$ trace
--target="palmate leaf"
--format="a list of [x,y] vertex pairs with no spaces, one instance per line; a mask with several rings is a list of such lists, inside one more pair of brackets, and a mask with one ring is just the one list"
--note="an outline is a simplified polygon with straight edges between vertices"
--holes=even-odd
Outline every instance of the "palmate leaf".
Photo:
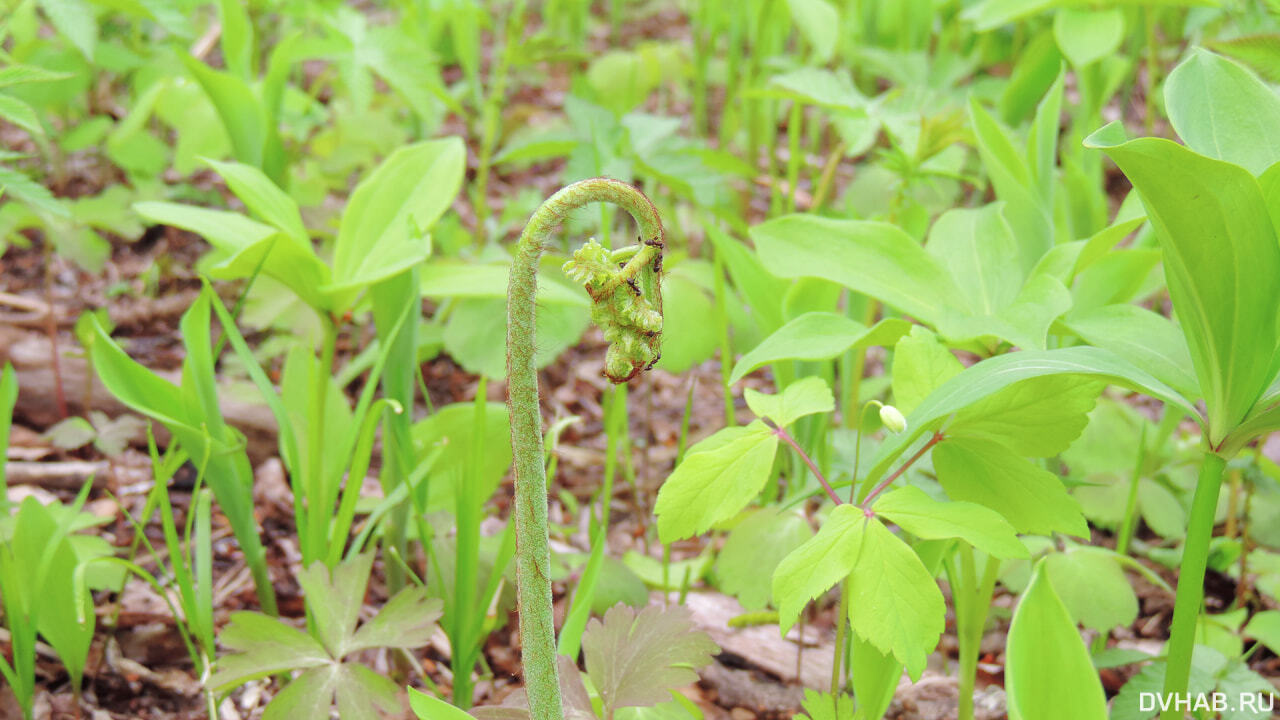
[[650,607],[638,613],[623,604],[608,610],[603,620],[593,619],[587,625],[582,641],[587,673],[600,694],[605,717],[612,717],[616,708],[654,705],[670,699],[668,691],[696,681],[698,676],[694,669],[710,663],[718,648],[706,633],[695,631],[689,610],[678,606]]

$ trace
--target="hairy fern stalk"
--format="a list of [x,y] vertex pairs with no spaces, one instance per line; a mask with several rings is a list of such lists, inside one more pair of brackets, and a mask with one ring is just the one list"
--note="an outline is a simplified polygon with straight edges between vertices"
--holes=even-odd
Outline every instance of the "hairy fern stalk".
[[524,676],[532,720],[563,720],[556,656],[547,521],[547,496],[540,408],[534,352],[538,260],[552,232],[571,211],[592,203],[605,202],[617,205],[631,214],[640,228],[639,244],[611,252],[591,240],[563,267],[570,276],[583,283],[592,299],[591,316],[610,343],[605,362],[605,375],[615,383],[625,382],[651,366],[659,359],[662,324],[661,263],[665,235],[654,204],[638,189],[612,179],[596,178],[573,183],[551,196],[535,211],[519,239],[511,271],[508,292],[508,402],[514,460],[517,585]]

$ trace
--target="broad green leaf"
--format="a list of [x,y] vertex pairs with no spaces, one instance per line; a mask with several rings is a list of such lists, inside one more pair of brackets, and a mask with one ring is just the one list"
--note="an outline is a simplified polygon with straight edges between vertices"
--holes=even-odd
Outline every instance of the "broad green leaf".
[[1015,300],[1023,283],[1024,275],[1020,267],[1009,261],[1020,251],[1003,212],[1003,203],[994,203],[979,209],[953,209],[942,214],[930,230],[926,250],[950,271],[967,303],[970,314],[981,316],[993,316]]
[[894,403],[903,414],[909,414],[932,392],[965,368],[962,363],[944,346],[939,342],[934,334],[921,326],[913,326],[909,335],[899,340],[894,347],[892,370],[892,383]]
[[23,101],[8,95],[0,94],[0,118],[26,131],[33,136],[38,138],[44,136],[45,132],[36,112],[30,105]]
[[757,416],[770,418],[779,428],[785,428],[801,418],[813,414],[834,411],[834,398],[830,388],[822,377],[810,376],[795,382],[788,386],[780,393],[772,395],[762,393],[749,388],[744,391],[744,397],[749,407]]
[[682,373],[711,357],[715,353],[717,346],[717,334],[706,332],[705,318],[714,316],[713,300],[708,291],[690,272],[690,261],[686,261],[678,266],[665,272],[662,284],[663,300],[667,308],[681,308],[679,312],[669,312],[664,316],[661,343],[661,357],[655,366],[674,373]]
[[39,4],[42,10],[59,33],[65,36],[83,55],[86,60],[94,62],[98,35],[95,7],[85,0],[40,0]]
[[1089,531],[1078,504],[1067,492],[1058,478],[993,440],[970,438],[957,438],[943,441],[933,448],[933,464],[940,483],[952,499],[980,504],[997,511],[1021,533],[1049,535],[1058,531],[1087,539]]
[[1103,383],[1087,376],[1057,375],[1031,378],[1011,385],[972,404],[956,413],[953,419],[944,426],[949,437],[984,438],[1004,444],[1020,456],[1050,457],[1063,451],[1077,438],[1087,423],[1087,418],[1103,388]]
[[[851,639],[851,664],[854,694],[858,701],[858,706],[852,720],[881,720],[892,702],[902,675],[903,665],[889,653],[885,653],[855,634]],[[843,720],[850,717],[846,714],[836,719]]]
[[1199,418],[1194,407],[1169,387],[1110,352],[1093,347],[1075,347],[1046,351],[1025,351],[1005,354],[988,359],[968,368],[932,393],[909,415],[907,432],[887,437],[877,450],[873,468],[868,476],[872,480],[883,476],[896,458],[925,433],[936,430],[943,420],[960,410],[1019,381],[1041,376],[1058,375],[1085,375],[1129,387],[1175,406],[1190,417]]
[[1021,599],[1014,614],[1007,643],[1006,684],[1010,720],[1107,720],[1106,698],[1088,652],[1072,620],[1049,580],[1045,563],[1040,563],[1034,573],[1030,586]]
[[878,515],[918,537],[925,539],[960,538],[982,551],[999,558],[1027,557],[1026,547],[1019,541],[1015,530],[999,513],[981,505],[964,502],[938,502],[917,487],[907,486],[883,494],[871,508]]
[[1280,82],[1280,34],[1272,32],[1260,32],[1227,39],[1205,39],[1205,45],[1211,49],[1231,57],[1246,65],[1263,77],[1267,81],[1273,83]]
[[946,604],[934,579],[911,548],[878,521],[868,519],[856,566],[850,578],[849,614],[852,630],[882,652],[891,654],[903,664],[912,680],[918,680],[925,668],[927,655],[935,648],[945,626]]
[[471,715],[436,697],[426,694],[415,688],[409,687],[408,692],[409,706],[420,720],[474,720]]
[[1081,9],[1065,8],[1055,13],[1053,31],[1059,48],[1075,68],[1082,68],[1115,53],[1123,39],[1125,30],[1125,19],[1123,11],[1117,7],[1101,9]]
[[829,280],[874,297],[924,322],[937,323],[947,310],[962,300],[949,272],[912,238],[896,226],[874,222],[839,220],[807,215],[788,215],[754,226],[750,232],[760,258],[770,272],[782,277],[817,277]]
[[219,657],[214,674],[208,679],[207,686],[217,691],[228,690],[257,678],[294,669],[313,667],[329,664],[331,659],[323,646],[306,633],[260,613],[241,611],[232,614],[229,622],[219,634],[220,645],[233,652]]
[[419,143],[397,149],[356,187],[344,213],[334,251],[333,268],[334,288],[342,290],[340,308],[350,304],[361,287],[383,279],[424,260],[431,248],[422,235],[447,210],[460,188],[465,166],[465,151],[460,138],[443,138]]
[[[403,711],[398,697],[400,688],[387,677],[360,663],[347,663],[339,665],[334,691],[339,718],[346,720],[379,720]],[[282,717],[293,718],[307,716],[282,711]]]
[[1239,166],[1201,156],[1171,141],[1152,138],[1123,141],[1121,127],[1111,124],[1088,137],[1087,144],[1105,150],[1135,185],[1146,205],[1164,252],[1164,267],[1171,298],[1187,341],[1208,410],[1208,440],[1215,447],[1247,414],[1276,373],[1277,322],[1274,308],[1280,305],[1280,249],[1258,181]]
[[[664,543],[694,536],[735,515],[757,495],[767,482],[777,448],[778,438],[762,421],[756,421],[745,427],[727,428],[694,446],[660,489],[654,512],[658,519],[659,536]],[[699,449],[699,445],[705,445],[711,449]]]
[[823,360],[836,357],[850,349],[858,349],[874,345],[890,346],[912,327],[907,321],[896,318],[888,318],[869,328],[838,313],[826,312],[809,312],[795,318],[770,335],[752,350],[742,356],[733,368],[729,383],[736,383],[748,374],[765,365],[785,360]]
[[1200,394],[1191,359],[1184,336],[1168,319],[1140,306],[1121,304],[1104,306],[1081,312],[1073,312],[1065,320],[1065,325],[1088,343],[1109,350],[1167,384],[1186,398],[1196,399]]
[[304,225],[296,202],[256,167],[234,162],[222,162],[205,158],[205,162],[214,169],[253,215],[284,233],[290,240],[307,249],[311,249],[309,236]]
[[784,557],[812,537],[813,533],[805,519],[794,512],[780,512],[768,507],[755,511],[730,532],[716,560],[715,571],[718,589],[737,598],[746,610],[761,610],[771,603],[771,587],[760,579],[770,577]]
[[[983,0],[967,7],[962,16],[975,24],[977,31],[984,32],[1053,8],[1092,8],[1098,5],[1092,0]],[[1222,0],[1110,0],[1109,6],[1182,7],[1203,6],[1222,6]]]
[[182,56],[184,66],[197,81],[213,103],[231,142],[235,157],[240,162],[259,168],[278,185],[283,181],[284,166],[279,137],[261,102],[244,80],[228,72],[213,69],[194,57]]
[[734,287],[742,296],[756,318],[762,333],[770,333],[781,327],[785,320],[781,311],[781,305],[777,300],[790,285],[767,270],[758,256],[738,240],[714,225],[709,225],[706,229],[708,239],[712,242],[718,257],[722,260]]
[[813,61],[820,65],[826,63],[833,55],[839,37],[840,21],[838,10],[825,0],[786,0],[793,21],[814,50]]
[[696,630],[689,609],[677,606],[651,606],[638,613],[622,604],[608,610],[603,619],[589,620],[582,642],[587,673],[600,695],[605,717],[610,717],[617,708],[651,705],[669,700],[668,690],[681,687],[697,680],[696,668],[710,663],[718,648],[708,635]]
[[[507,264],[487,264],[458,262],[440,259],[434,260],[421,268],[419,273],[422,295],[430,297],[485,298],[506,299],[511,267]],[[537,298],[540,308],[550,304],[565,304],[589,308],[590,300],[580,286],[573,286],[559,281],[545,273],[539,273]]]
[[1045,273],[1033,273],[1013,303],[1003,309],[997,316],[998,323],[991,324],[993,333],[1024,349],[1043,350],[1047,348],[1047,334],[1054,322],[1072,307],[1071,294],[1057,278]]
[[1165,102],[1171,124],[1188,147],[1201,155],[1236,164],[1257,176],[1280,159],[1280,97],[1250,72],[1235,62],[1202,49],[1196,49],[1170,73],[1164,85]]
[[1042,572],[1047,572],[1057,594],[1075,622],[1102,633],[1108,633],[1115,627],[1126,627],[1137,618],[1138,610],[1137,596],[1112,552],[1091,547],[1076,547],[1060,553],[1053,553],[1045,558]]
[[[436,455],[426,490],[425,507],[429,510],[453,509],[456,492],[463,482],[477,483],[476,493],[481,497],[489,498],[510,468],[512,457],[509,435],[508,411],[504,403],[488,403],[485,407],[483,437],[475,438],[475,420],[476,408],[473,402],[463,402],[440,407],[426,418],[414,424],[411,433],[420,459]],[[477,469],[472,462],[478,445],[482,462]]]
[[307,717],[318,718],[331,712],[334,693],[338,686],[341,666],[334,664],[326,664],[308,670],[285,686],[271,701],[263,713],[263,720],[289,720],[293,718]]
[[844,504],[835,507],[822,524],[817,534],[784,558],[773,575],[772,587],[774,600],[779,610],[779,624],[784,633],[795,624],[801,611],[807,603],[825,593],[852,573],[859,560],[867,524],[875,521],[865,516],[862,510],[852,505]]
[[[442,335],[445,351],[467,371],[499,380],[506,377],[506,298],[463,298],[454,303]],[[535,363],[539,368],[548,365],[579,340],[589,324],[589,315],[581,306],[557,303],[546,303],[539,308],[535,323]]]

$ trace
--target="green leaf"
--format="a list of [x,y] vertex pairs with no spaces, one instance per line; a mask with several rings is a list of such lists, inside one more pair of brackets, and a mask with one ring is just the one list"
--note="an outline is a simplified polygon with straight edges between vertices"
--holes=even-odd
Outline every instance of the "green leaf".
[[735,515],[757,495],[767,482],[777,448],[778,438],[762,421],[756,421],[745,427],[726,428],[694,446],[660,489],[655,508],[660,539],[665,543],[697,535]]
[[934,579],[911,548],[879,522],[872,520],[866,522],[862,549],[850,580],[849,612],[852,631],[884,653],[892,653],[905,667],[913,681],[918,680],[925,668],[927,655],[935,648],[945,626],[946,604]]
[[1007,643],[1006,684],[1010,720],[1107,720],[1106,699],[1100,681],[1074,623],[1046,575],[1045,565],[1041,562],[1034,573],[1030,586],[1021,599],[1014,614]]
[[344,213],[334,251],[333,267],[334,289],[343,291],[338,306],[347,308],[362,287],[395,274],[425,259],[430,251],[429,243],[421,236],[449,207],[460,188],[465,167],[465,150],[459,137],[426,141],[397,149],[356,187]]
[[1103,388],[1103,383],[1086,375],[1056,375],[1031,378],[1013,384],[974,403],[956,413],[953,419],[944,426],[949,437],[985,438],[1004,444],[1020,456],[1050,457],[1063,451],[1078,437],[1088,421],[1087,415],[1093,408]]
[[244,80],[228,72],[213,69],[191,56],[183,56],[182,61],[187,70],[196,80],[212,102],[231,142],[235,157],[240,162],[259,168],[278,185],[283,181],[283,156],[279,149],[280,139],[261,102]]
[[270,702],[263,713],[263,720],[287,720],[291,718],[306,717],[319,718],[331,712],[334,692],[339,684],[340,665],[327,664],[322,666],[309,669],[285,686]]
[[744,397],[749,407],[757,416],[770,418],[779,428],[785,428],[801,418],[813,414],[834,411],[834,398],[826,381],[819,377],[811,376],[795,382],[785,388],[781,393],[772,395],[764,394],[749,388],[744,391]]
[[815,51],[812,61],[820,65],[825,63],[832,57],[839,37],[840,19],[837,9],[824,0],[786,0],[793,21]]
[[74,78],[74,73],[59,72],[32,65],[10,64],[0,69],[0,88],[29,83],[45,83]]
[[324,647],[307,634],[280,621],[256,612],[241,611],[232,614],[228,623],[219,634],[220,645],[233,652],[218,658],[216,670],[206,684],[216,691],[224,691],[261,677],[294,669],[316,667],[329,664],[332,660]]
[[[962,15],[965,19],[975,23],[975,28],[980,32],[985,32],[1006,24],[1037,14],[1049,9],[1066,7],[1083,8],[1095,7],[1096,3],[1091,0],[983,0],[966,8]],[[1209,6],[1217,7],[1222,5],[1222,0],[1110,0],[1109,5],[1116,6],[1178,7]]]
[[1051,554],[1044,559],[1043,572],[1047,572],[1059,597],[1075,622],[1102,633],[1109,633],[1114,627],[1128,627],[1138,616],[1138,600],[1114,554],[1108,551],[1090,547],[1075,547],[1064,552]]
[[907,486],[883,494],[871,507],[875,513],[916,536],[925,539],[960,538],[982,551],[999,558],[1024,558],[1028,556],[1026,547],[1018,540],[1015,530],[1000,514],[984,506],[966,502],[938,502],[917,487]]
[[409,705],[419,720],[473,720],[472,716],[442,700],[411,687],[408,690]]
[[1164,252],[1164,267],[1171,298],[1187,340],[1208,411],[1208,440],[1215,447],[1246,415],[1276,372],[1277,323],[1273,309],[1280,304],[1280,249],[1258,181],[1240,166],[1207,158],[1165,139],[1146,138],[1124,142],[1117,125],[1110,125],[1088,137],[1087,144],[1105,150],[1132,181],[1144,201]]
[[88,421],[81,417],[73,416],[59,422],[47,429],[42,437],[58,448],[65,450],[77,449],[91,443],[96,435],[95,429]]
[[1024,273],[1029,271],[1052,245],[1052,208],[1042,196],[1035,169],[1030,164],[1025,154],[1018,148],[1010,134],[979,103],[975,97],[970,100],[970,116],[979,153],[997,196],[1005,205],[1004,214],[1018,244],[1018,263]]
[[707,634],[696,630],[689,609],[677,606],[651,606],[638,613],[623,604],[608,610],[602,621],[597,619],[589,621],[582,640],[586,671],[600,695],[605,717],[612,717],[616,708],[649,706],[669,700],[668,691],[696,681],[698,677],[695,668],[709,664],[719,649]]
[[823,360],[836,357],[851,349],[858,349],[875,345],[890,346],[911,328],[910,322],[896,318],[884,319],[869,328],[838,313],[826,312],[809,312],[794,318],[769,336],[753,349],[741,357],[734,367],[729,381],[732,385],[761,366],[785,360]]
[[406,587],[389,599],[372,619],[364,623],[351,637],[347,649],[347,653],[380,647],[409,649],[423,646],[429,642],[436,622],[442,615],[442,601],[437,598],[429,598],[426,589],[418,587]]
[[1125,33],[1125,19],[1123,11],[1117,7],[1079,9],[1063,8],[1054,15],[1053,33],[1059,48],[1075,68],[1079,69],[1112,55],[1119,47]]
[[[422,267],[419,272],[422,295],[429,297],[483,298],[506,299],[510,271],[510,264],[487,264],[459,262],[442,259],[434,259],[431,263]],[[537,302],[540,308],[550,304],[561,304],[574,305],[585,308],[590,306],[589,296],[578,286],[561,282],[549,273],[539,273]]]
[[867,477],[874,480],[886,473],[892,462],[924,433],[936,430],[943,420],[962,409],[1017,382],[1035,377],[1055,375],[1085,375],[1130,387],[1177,407],[1190,417],[1199,418],[1198,413],[1190,403],[1158,380],[1105,350],[1089,347],[1074,347],[1047,351],[1023,351],[990,358],[966,369],[929,395],[908,418],[908,432],[887,437],[877,450],[873,468]]
[[318,635],[333,658],[340,658],[349,652],[348,646],[349,640],[354,631],[365,593],[373,560],[373,553],[362,553],[331,570],[318,560],[297,574],[298,582],[306,594],[307,604],[314,616]]
[[240,163],[218,161],[205,158],[204,162],[214,169],[253,215],[284,233],[288,238],[306,249],[311,249],[309,236],[304,225],[296,202],[282,190],[258,168]]
[[40,0],[39,4],[41,9],[59,33],[65,36],[84,56],[87,61],[94,62],[98,31],[94,7],[84,0]]
[[1269,610],[1255,614],[1244,628],[1245,635],[1256,639],[1276,654],[1280,656],[1280,611]]
[[814,535],[804,518],[794,512],[782,512],[766,507],[753,512],[730,532],[717,558],[715,568],[718,589],[737,598],[747,611],[763,609],[771,603],[770,585],[760,582],[761,577],[770,577],[783,558]]
[[[853,698],[845,694],[834,695],[805,688],[804,695],[801,705],[807,717],[811,720],[846,720],[854,716],[854,702]],[[793,720],[802,716],[796,715]]]
[[1008,260],[1018,254],[1019,248],[1004,214],[1004,204],[994,203],[979,209],[954,209],[941,214],[930,230],[926,251],[951,271],[971,314],[978,316],[994,316],[1015,300],[1023,284],[1024,274],[1020,267]]
[[[851,665],[854,694],[859,704],[852,720],[881,720],[892,702],[902,675],[903,665],[890,654],[882,652],[860,637],[853,635],[851,639]],[[836,719],[841,720],[850,716],[844,714]]]
[[1280,159],[1280,99],[1273,90],[1238,63],[1202,49],[1195,50],[1169,74],[1164,86],[1165,102],[1171,124],[1188,147],[1201,155],[1239,165],[1257,176]]
[[39,138],[44,136],[45,132],[36,112],[28,103],[11,96],[0,93],[0,118],[1,118],[26,131],[34,137]]
[[1161,315],[1136,305],[1119,304],[1103,306],[1081,312],[1072,312],[1063,323],[1088,343],[1111,351],[1162,381],[1187,398],[1193,399],[1199,397],[1200,393],[1185,338],[1175,325]]
[[944,346],[939,342],[934,334],[919,325],[911,328],[910,335],[899,340],[894,349],[892,369],[892,386],[895,406],[905,414],[909,414],[932,392],[965,368],[962,363]]
[[[425,506],[429,510],[453,509],[455,505],[455,494],[465,481],[475,483],[475,492],[482,498],[489,498],[511,466],[512,454],[509,439],[508,411],[505,403],[487,403],[484,410],[483,436],[476,437],[476,408],[474,402],[462,402],[440,407],[426,418],[414,424],[411,434],[420,459],[435,455]],[[482,461],[477,468],[474,461],[478,449]]]
[[808,215],[787,215],[752,227],[750,233],[764,266],[781,278],[816,277],[829,280],[874,297],[924,322],[934,324],[962,300],[949,272],[912,238],[896,226],[874,222],[838,220]]
[[918,678],[924,667],[926,655],[934,648],[944,627],[945,604],[935,582],[913,550],[876,520],[865,515],[861,509],[851,505],[839,505],[831,512],[816,536],[786,557],[773,576],[773,594],[779,605],[780,626],[784,632],[794,625],[804,604],[829,590],[846,577],[850,578],[850,619],[854,632],[883,652],[892,654],[905,665],[913,678]]
[[68,218],[70,214],[65,205],[52,195],[50,191],[42,185],[35,182],[25,175],[13,169],[0,165],[0,193],[17,199],[28,205],[32,209],[51,217]]
[[1046,535],[1061,532],[1088,539],[1089,531],[1078,504],[1067,492],[1058,478],[993,440],[970,438],[957,438],[940,442],[933,450],[933,464],[940,483],[952,499],[984,505],[1003,515],[1019,532]]

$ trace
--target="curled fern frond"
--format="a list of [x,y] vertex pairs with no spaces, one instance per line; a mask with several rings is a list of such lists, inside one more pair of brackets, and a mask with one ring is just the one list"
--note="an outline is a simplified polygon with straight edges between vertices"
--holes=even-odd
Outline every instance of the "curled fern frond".
[[642,371],[650,369],[660,357],[662,323],[661,274],[661,241],[653,241],[611,252],[592,240],[576,251],[563,268],[568,276],[583,284],[592,299],[591,319],[601,329],[610,345],[605,358],[605,375],[614,383],[626,382]]

